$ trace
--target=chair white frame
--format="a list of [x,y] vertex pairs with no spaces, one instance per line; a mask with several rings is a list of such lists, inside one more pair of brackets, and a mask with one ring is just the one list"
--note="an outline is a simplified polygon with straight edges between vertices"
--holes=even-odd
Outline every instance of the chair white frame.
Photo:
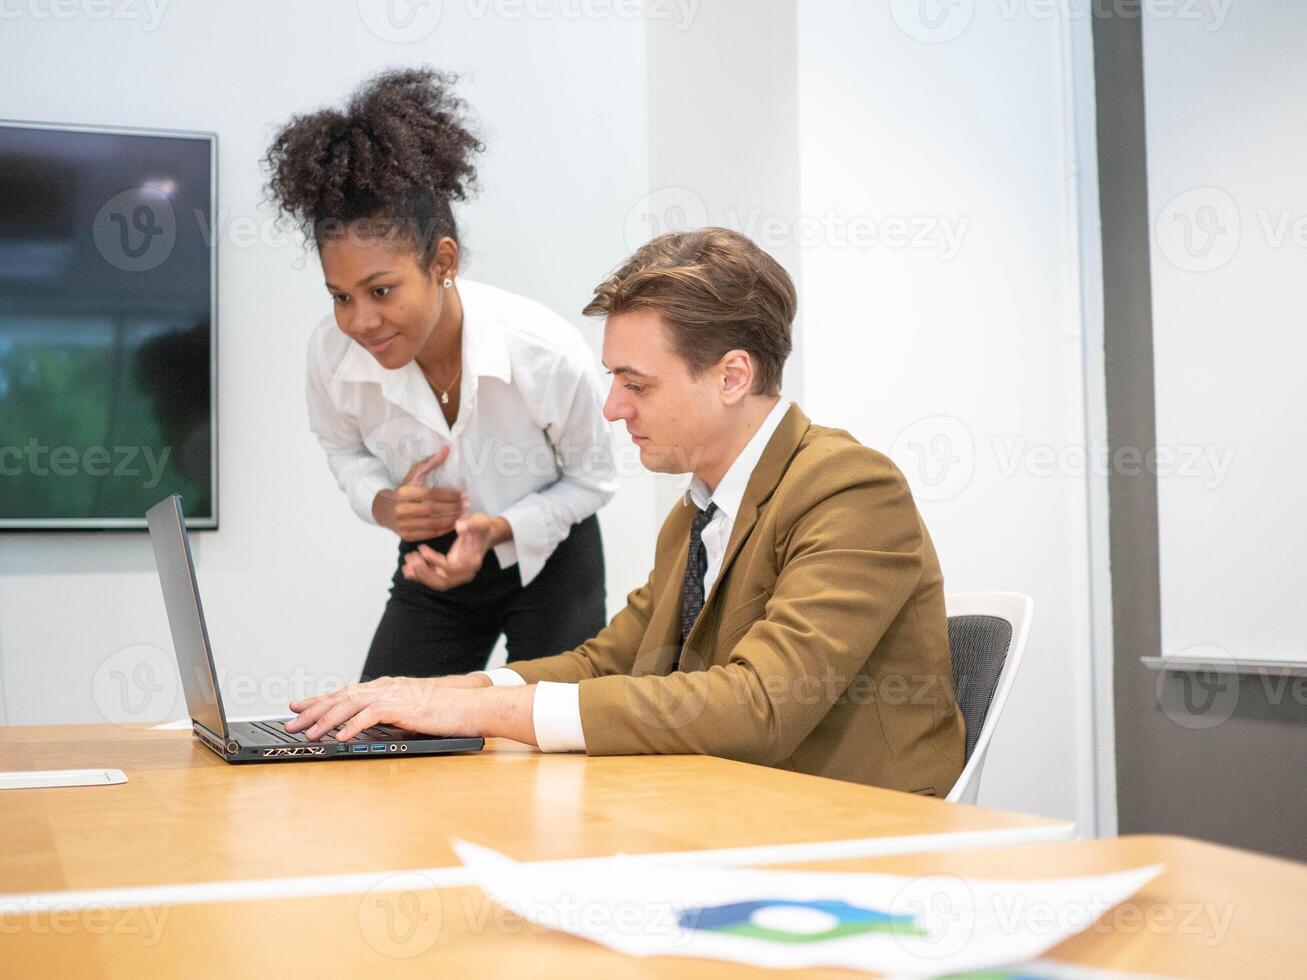
[[1021,663],[1028,638],[1033,615],[1034,603],[1031,596],[1012,592],[977,592],[945,595],[947,617],[980,615],[1001,618],[1012,626],[1012,636],[999,677],[974,750],[957,781],[946,797],[948,801],[972,804],[977,802],[982,772],[989,745]]

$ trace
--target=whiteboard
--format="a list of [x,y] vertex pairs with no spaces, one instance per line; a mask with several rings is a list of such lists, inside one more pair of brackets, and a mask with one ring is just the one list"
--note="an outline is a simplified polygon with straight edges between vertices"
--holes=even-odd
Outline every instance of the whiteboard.
[[1307,552],[1307,215],[1307,58],[1307,4],[1241,4],[1218,24],[1211,6],[1207,18],[1144,18],[1144,45],[1156,402],[1162,652],[1165,657],[1225,652],[1233,660],[1307,661],[1307,638],[1296,616],[1307,596],[1302,568]]

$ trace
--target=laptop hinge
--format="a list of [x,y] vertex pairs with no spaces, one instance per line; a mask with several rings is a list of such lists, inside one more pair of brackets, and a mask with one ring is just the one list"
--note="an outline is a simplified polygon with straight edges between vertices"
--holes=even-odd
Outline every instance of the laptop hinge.
[[193,720],[193,731],[195,735],[217,754],[226,756],[235,752],[239,747],[235,740],[226,741],[213,733],[200,723]]

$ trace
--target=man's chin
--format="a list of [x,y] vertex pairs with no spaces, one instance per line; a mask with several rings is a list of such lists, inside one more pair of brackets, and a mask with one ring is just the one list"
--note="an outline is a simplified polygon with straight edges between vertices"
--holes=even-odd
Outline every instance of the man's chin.
[[639,451],[641,464],[647,470],[654,473],[673,474],[684,472],[684,468],[677,465],[677,455],[674,451],[650,446],[640,446]]

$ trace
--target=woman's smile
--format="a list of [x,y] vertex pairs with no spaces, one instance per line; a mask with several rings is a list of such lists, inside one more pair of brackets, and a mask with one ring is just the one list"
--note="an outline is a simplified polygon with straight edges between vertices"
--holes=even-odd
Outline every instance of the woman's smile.
[[379,355],[385,352],[400,335],[396,333],[384,339],[375,341],[369,340],[362,341],[367,350],[374,355]]

